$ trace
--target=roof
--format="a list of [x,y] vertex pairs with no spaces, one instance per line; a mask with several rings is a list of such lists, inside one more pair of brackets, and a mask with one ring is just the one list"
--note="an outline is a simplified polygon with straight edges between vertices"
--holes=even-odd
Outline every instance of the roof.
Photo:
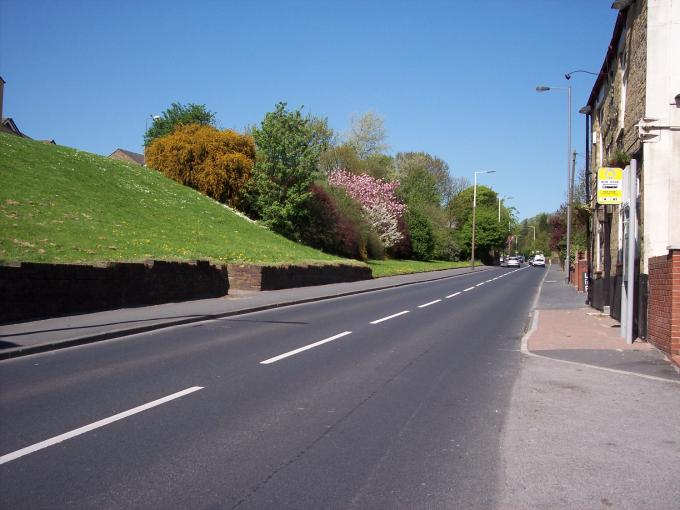
[[118,148],[112,153],[109,157],[113,156],[116,152],[118,152],[122,153],[127,156],[138,164],[143,166],[145,164],[145,160],[144,155],[130,151]]
[[604,61],[600,69],[600,71],[594,84],[587,102],[587,104],[594,108],[599,91],[603,83],[609,77],[610,64],[616,57],[618,42],[625,25],[627,13],[627,8],[619,11],[615,24],[614,30],[607,51]]
[[21,137],[27,138],[31,138],[21,132],[11,117],[2,118],[2,122],[0,124],[4,131],[12,133]]

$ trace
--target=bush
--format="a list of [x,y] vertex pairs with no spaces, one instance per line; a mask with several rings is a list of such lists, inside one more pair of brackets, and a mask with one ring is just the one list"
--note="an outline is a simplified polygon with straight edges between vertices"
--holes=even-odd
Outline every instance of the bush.
[[434,253],[435,241],[432,226],[429,220],[422,212],[415,208],[409,208],[406,213],[406,223],[410,232],[411,242],[412,257],[417,260],[432,260]]
[[249,179],[254,165],[255,151],[253,139],[230,130],[220,131],[213,127],[200,125],[179,126],[173,133],[154,140],[146,151],[146,164],[180,183],[189,186],[220,202],[235,206],[238,202],[240,190]]
[[363,217],[361,213],[361,207],[341,189],[328,187],[317,183],[310,188],[310,197],[307,203],[307,211],[309,220],[301,232],[301,239],[304,243],[323,251],[364,261],[369,258],[380,259],[384,257],[384,250],[379,237]]
[[461,248],[459,244],[454,231],[448,228],[437,228],[434,233],[435,241],[434,254],[434,258],[438,260],[456,261],[460,260],[461,252]]

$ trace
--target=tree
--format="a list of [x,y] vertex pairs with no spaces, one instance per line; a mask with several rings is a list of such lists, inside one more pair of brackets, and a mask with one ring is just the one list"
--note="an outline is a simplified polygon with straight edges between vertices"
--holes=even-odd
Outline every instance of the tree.
[[417,260],[428,260],[432,259],[435,249],[435,238],[432,225],[427,216],[417,209],[409,209],[406,214],[406,222],[411,238],[411,248],[413,258]]
[[309,211],[307,207],[311,195],[310,188],[318,174],[319,155],[329,147],[332,134],[325,120],[302,116],[301,109],[289,111],[285,102],[279,102],[273,112],[268,112],[259,126],[254,128],[252,132],[257,148],[255,169],[246,191],[246,208],[250,214],[262,220],[273,230],[294,240],[300,240],[302,231],[309,219]]
[[370,111],[360,116],[353,116],[351,120],[351,127],[347,139],[347,144],[355,149],[360,159],[365,160],[374,155],[381,154],[390,148],[386,143],[386,131],[384,125],[384,121],[380,116]]
[[374,228],[385,248],[390,248],[399,242],[402,237],[399,227],[399,221],[407,208],[397,197],[395,192],[399,185],[399,181],[387,182],[365,174],[359,175],[340,170],[332,172],[328,175],[328,181],[330,185],[344,189],[350,197],[357,201],[363,208],[364,216]]
[[[476,253],[479,253],[481,259],[490,259],[490,250],[503,248],[507,239],[508,229],[508,215],[498,222],[498,212],[497,193],[487,186],[477,185],[477,199],[475,237]],[[453,224],[457,231],[458,245],[467,252],[462,255],[469,256],[471,249],[472,217],[473,196],[474,190],[470,187],[458,194],[451,204],[450,211]]]
[[145,133],[144,140],[144,146],[147,147],[157,138],[170,134],[179,126],[193,124],[215,126],[215,113],[208,110],[206,106],[202,104],[196,104],[190,103],[185,105],[175,102],[157,118],[154,119],[152,124]]
[[174,180],[198,190],[216,200],[234,206],[238,204],[241,189],[250,177],[254,165],[255,151],[253,139],[249,136],[240,134],[230,130],[220,131],[211,126],[185,125],[176,128],[174,132],[154,140],[146,151],[146,161],[149,166],[163,173]]
[[453,182],[449,173],[449,167],[447,163],[439,158],[424,152],[408,152],[404,153],[398,153],[395,158],[395,166],[397,177],[402,181],[403,187],[408,179],[418,179],[425,175],[429,175],[428,181],[432,182],[432,190],[429,197],[425,197],[430,201],[438,203],[442,203],[445,199],[449,198],[453,190]]

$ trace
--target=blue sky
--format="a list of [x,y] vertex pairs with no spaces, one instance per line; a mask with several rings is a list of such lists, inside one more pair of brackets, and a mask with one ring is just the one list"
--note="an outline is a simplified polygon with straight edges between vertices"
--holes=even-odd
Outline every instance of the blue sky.
[[494,169],[497,173],[479,179],[504,195],[512,195],[521,218],[555,210],[566,196],[567,92],[535,93],[535,85],[573,86],[574,148],[584,151],[584,120],[577,110],[585,104],[595,77],[578,73],[567,83],[563,74],[576,68],[599,72],[617,15],[609,0],[403,1],[266,1],[0,0],[0,74],[5,80],[4,111],[27,135],[107,156],[118,147],[140,152],[147,117],[164,111],[174,101],[206,104],[216,114],[221,127],[240,129],[257,122],[280,101],[328,119],[332,128],[346,132],[351,115],[372,110],[384,117],[392,151],[425,151],[447,160],[453,175],[472,177],[474,170]]

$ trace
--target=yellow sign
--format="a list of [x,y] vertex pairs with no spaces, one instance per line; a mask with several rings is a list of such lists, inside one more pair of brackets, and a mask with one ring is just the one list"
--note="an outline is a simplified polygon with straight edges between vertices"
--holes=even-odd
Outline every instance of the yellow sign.
[[597,202],[599,204],[621,204],[623,192],[623,172],[621,168],[608,168],[604,167],[598,169]]

